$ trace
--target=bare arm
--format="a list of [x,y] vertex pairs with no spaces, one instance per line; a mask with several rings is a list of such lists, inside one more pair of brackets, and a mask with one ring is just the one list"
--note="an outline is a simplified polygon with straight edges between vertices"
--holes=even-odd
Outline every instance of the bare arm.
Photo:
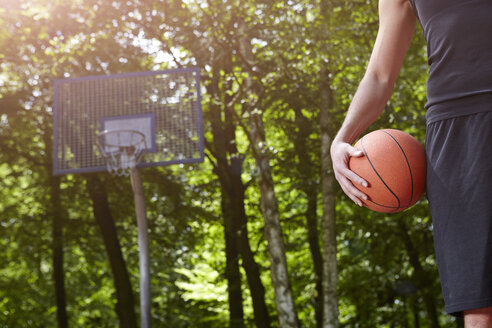
[[379,28],[377,36],[366,72],[355,94],[344,121],[331,146],[331,153],[335,175],[345,193],[358,205],[362,205],[360,199],[365,199],[365,195],[352,185],[352,182],[364,185],[364,180],[348,169],[348,161],[351,156],[362,156],[362,153],[351,146],[358,136],[374,122],[382,112],[393,91],[393,87],[402,65],[407,50],[413,36],[416,20],[413,10],[408,0],[379,0]]

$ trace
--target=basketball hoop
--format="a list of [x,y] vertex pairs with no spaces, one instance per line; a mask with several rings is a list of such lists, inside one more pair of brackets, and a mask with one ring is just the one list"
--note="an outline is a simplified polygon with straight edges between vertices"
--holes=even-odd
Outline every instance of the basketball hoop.
[[98,134],[98,146],[107,164],[108,170],[110,173],[121,176],[130,176],[131,171],[135,169],[147,147],[144,134],[142,132],[134,130],[119,130],[107,131],[107,130]]

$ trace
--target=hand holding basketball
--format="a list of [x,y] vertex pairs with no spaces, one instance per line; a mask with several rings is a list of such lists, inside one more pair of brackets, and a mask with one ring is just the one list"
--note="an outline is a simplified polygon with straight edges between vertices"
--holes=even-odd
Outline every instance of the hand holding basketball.
[[360,199],[367,199],[364,193],[354,187],[354,183],[361,185],[361,186],[368,183],[355,173],[349,169],[348,164],[351,157],[360,157],[364,155],[362,151],[342,141],[336,139],[332,142],[331,151],[331,155],[335,178],[336,178],[345,194],[353,201],[360,206],[364,205]]

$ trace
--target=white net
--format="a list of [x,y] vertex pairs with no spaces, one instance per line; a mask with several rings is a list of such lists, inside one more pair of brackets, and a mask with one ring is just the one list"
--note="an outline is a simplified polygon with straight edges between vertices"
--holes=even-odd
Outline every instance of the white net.
[[147,148],[144,134],[138,131],[132,130],[117,130],[113,131],[104,131],[99,134],[98,146],[107,164],[108,171],[114,175],[127,176],[136,168],[146,148]]

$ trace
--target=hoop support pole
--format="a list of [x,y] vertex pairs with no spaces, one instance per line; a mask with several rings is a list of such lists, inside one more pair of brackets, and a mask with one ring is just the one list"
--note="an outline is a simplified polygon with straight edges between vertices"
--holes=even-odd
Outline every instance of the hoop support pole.
[[149,256],[148,233],[146,213],[143,189],[142,181],[138,169],[135,168],[131,170],[131,181],[134,195],[134,199],[137,219],[138,229],[139,264],[140,268],[140,298],[141,320],[141,328],[151,328],[151,307],[150,284]]

